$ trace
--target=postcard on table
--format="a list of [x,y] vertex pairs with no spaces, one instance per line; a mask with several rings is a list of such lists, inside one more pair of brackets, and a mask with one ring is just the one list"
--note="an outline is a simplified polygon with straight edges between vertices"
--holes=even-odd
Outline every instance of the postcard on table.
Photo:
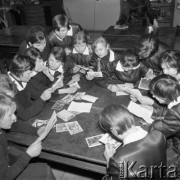
[[72,101],[68,108],[68,111],[77,112],[84,112],[89,113],[91,109],[92,105],[92,103],[81,103],[83,102],[80,103]]
[[62,104],[62,103],[59,99],[53,106],[51,109],[60,110],[63,108],[64,104]]
[[66,127],[65,123],[58,123],[60,124],[56,124],[56,132],[61,132],[68,131],[67,127]]
[[69,104],[74,98],[74,96],[69,94],[67,95],[59,101],[62,103],[63,104]]
[[85,95],[81,98],[84,100],[94,103],[98,98],[90,95]]
[[81,100],[82,98],[86,93],[87,92],[77,92],[74,96],[74,100]]
[[65,123],[65,127],[66,126],[68,130],[71,135],[76,134],[83,131],[83,130],[77,121],[73,122],[71,122]]
[[141,78],[138,88],[140,89],[149,90],[149,85],[151,81],[151,79]]
[[93,72],[90,71],[86,73],[89,75],[95,77],[103,77],[103,76],[102,72],[98,72],[92,71]]
[[106,135],[105,133],[99,141],[104,144],[110,143],[109,144],[113,145],[113,148],[116,150],[122,143],[117,141],[113,138],[111,138],[113,137],[109,135],[111,134],[106,133]]
[[75,118],[75,114],[73,114],[73,113],[68,111],[64,109],[63,110],[57,113],[57,117],[61,118],[62,120],[67,121],[71,120],[74,116]]
[[88,147],[93,147],[98,146],[103,144],[98,141],[103,137],[104,134],[99,134],[101,135],[98,135],[86,138],[86,141],[88,145]]

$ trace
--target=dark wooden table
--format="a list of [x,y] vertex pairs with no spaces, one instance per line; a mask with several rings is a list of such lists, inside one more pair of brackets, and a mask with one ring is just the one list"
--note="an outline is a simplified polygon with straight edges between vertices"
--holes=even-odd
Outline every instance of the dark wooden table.
[[[112,50],[123,51],[124,51],[130,48],[133,49],[135,46],[138,39],[143,35],[147,34],[147,29],[145,28],[139,27],[131,28],[124,30],[122,30],[114,29],[114,26],[110,26],[105,32],[103,32],[102,36],[106,38],[109,43]],[[159,39],[160,40],[165,43],[172,49],[174,48],[176,38],[176,34],[177,28],[175,27],[159,27],[156,31],[156,33]]]
[[[104,107],[112,103],[117,104],[124,104],[126,107],[129,103],[129,96],[117,96],[106,89],[99,87],[95,85],[90,81],[83,80],[80,84],[81,88],[78,92],[86,92],[86,94],[95,96],[99,98],[93,105],[90,113],[84,113],[80,114],[73,118],[70,122],[74,121],[78,121],[83,130],[83,132],[78,133],[74,135],[71,135],[67,132],[56,133],[55,128],[54,128],[43,142],[43,149],[40,158],[67,165],[95,172],[102,174],[105,174],[106,170],[106,163],[105,159],[103,155],[104,149],[104,145],[99,146],[95,147],[89,148],[85,138],[105,133],[99,126],[98,119],[97,117]],[[37,137],[15,133],[11,133],[7,136],[10,142],[19,146],[25,147],[31,144]],[[65,96],[66,95],[54,95],[41,114],[40,114],[30,122],[32,123],[36,118],[46,120],[52,115],[53,111],[51,108],[57,100]],[[64,123],[64,121],[58,118],[57,123]],[[63,109],[67,109],[69,105],[65,105]]]

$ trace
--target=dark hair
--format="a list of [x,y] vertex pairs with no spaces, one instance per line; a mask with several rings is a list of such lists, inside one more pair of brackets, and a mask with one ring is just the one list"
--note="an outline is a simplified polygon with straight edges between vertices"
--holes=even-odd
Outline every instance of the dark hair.
[[41,26],[34,26],[32,27],[27,31],[26,36],[26,41],[28,45],[30,41],[31,44],[38,43],[39,43],[45,39],[45,31],[43,27]]
[[39,50],[33,47],[31,47],[27,49],[26,50],[24,54],[29,57],[30,57],[31,61],[32,59],[32,65],[33,63],[34,67],[36,66],[36,62],[37,58],[43,59],[42,58]]
[[122,58],[121,57],[120,61],[123,67],[129,67],[127,68],[132,67],[132,68],[138,66],[140,62],[138,57],[132,49],[130,49],[126,50],[124,53],[123,51]]
[[10,108],[16,105],[13,99],[10,97],[4,94],[1,94],[0,92],[0,123],[4,117],[6,113],[9,109]]
[[170,102],[175,101],[173,100],[177,101],[177,99],[180,95],[180,87],[179,83],[175,78],[165,74],[164,74],[154,77],[150,83],[149,88],[151,93],[156,96],[160,98],[164,99],[167,104]]
[[20,77],[20,75],[21,75],[26,71],[34,69],[35,66],[34,65],[32,62],[31,58],[27,56],[23,55],[17,55],[19,54],[15,55],[10,64],[9,71],[10,69],[10,72],[18,77]]
[[54,47],[53,47],[50,52],[49,56],[50,58],[50,55],[54,55],[55,59],[59,61],[64,63],[66,59],[66,54],[63,48],[58,46]]
[[88,43],[87,36],[87,35],[84,31],[80,31],[76,33],[73,38],[73,44],[79,44],[84,43]]
[[159,39],[151,33],[151,34],[146,35],[141,37],[141,38],[137,40],[137,45],[136,43],[135,50],[137,55],[142,58],[146,58],[148,57],[144,57],[144,56],[147,52],[149,54],[148,58],[150,57],[154,55],[158,50],[159,46]]
[[161,66],[163,63],[167,63],[169,67],[176,69],[177,69],[178,73],[180,72],[180,51],[176,50],[169,50],[165,51],[162,55],[161,60]]
[[127,108],[122,105],[110,105],[106,107],[105,107],[103,111],[101,112],[100,117],[99,123],[101,127],[105,130],[109,132],[112,132],[110,131],[113,125],[117,126],[118,128],[118,130],[117,130],[119,134],[122,134],[129,129],[134,125],[135,125],[134,119],[132,114],[129,112]]
[[58,30],[59,31],[61,27],[67,27],[69,31],[70,27],[69,25],[69,21],[67,17],[68,16],[66,16],[62,14],[57,14],[59,15],[54,16],[52,22],[54,29]]

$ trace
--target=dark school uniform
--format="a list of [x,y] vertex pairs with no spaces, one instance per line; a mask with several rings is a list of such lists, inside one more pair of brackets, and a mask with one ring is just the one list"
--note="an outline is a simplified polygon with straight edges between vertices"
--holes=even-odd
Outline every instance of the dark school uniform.
[[[137,141],[126,144],[124,146],[120,146],[116,151],[114,155],[110,158],[108,166],[107,171],[108,176],[112,178],[112,180],[127,179],[138,179],[138,175],[142,175],[138,172],[142,171],[142,166],[146,168],[146,171],[143,171],[143,175],[145,176],[145,178],[149,179],[148,177],[153,177],[151,178],[150,179],[154,179],[159,180],[162,174],[161,175],[160,171],[158,168],[154,168],[152,173],[152,168],[150,167],[158,167],[162,165],[166,166],[166,140],[164,135],[159,131],[151,131],[151,132],[147,134],[144,138]],[[139,176],[139,178],[142,178],[142,176]]]
[[19,118],[19,119],[27,121],[34,116],[40,113],[42,110],[46,102],[47,101],[43,101],[40,97],[35,100],[32,99],[32,95],[33,87],[31,84],[25,83],[23,83],[27,85],[24,88],[21,84],[21,82],[19,82],[14,78],[13,77],[9,72],[8,74],[12,81],[13,82],[15,83],[18,91],[16,97],[15,95],[15,99],[17,106],[16,114]]
[[[67,56],[66,66],[68,70],[69,75],[70,74],[73,74],[73,69],[76,65],[80,65],[84,67],[88,67],[89,65],[89,63],[92,57],[92,53],[90,53],[89,49],[86,45],[85,51],[82,54],[76,51],[75,47],[72,52],[69,56]],[[79,75],[79,72],[78,73]],[[81,73],[80,74],[81,76]]]
[[124,71],[124,69],[123,69],[121,64],[121,60],[117,60],[119,61],[113,61],[111,65],[111,71],[114,72],[114,73],[119,81],[119,83],[132,83],[136,86],[137,86],[141,78],[145,77],[147,72],[148,72],[149,69],[142,63],[141,63],[132,69],[133,70],[128,71]]
[[[42,56],[43,61],[47,61],[49,57],[50,49],[50,45],[49,40],[50,39],[46,38],[46,44],[45,48],[41,53],[40,51],[41,58]],[[24,55],[25,51],[29,48],[29,46],[26,41],[23,41],[20,46],[18,52],[18,54],[23,55]]]
[[115,81],[117,82],[117,78],[114,73],[113,73],[111,69],[111,65],[113,61],[121,59],[120,58],[120,54],[116,53],[113,51],[109,49],[107,55],[105,57],[101,58],[100,58],[95,54],[94,53],[89,63],[90,64],[88,65],[93,67],[93,71],[101,71],[103,75],[103,77],[101,78],[94,78],[93,80],[95,83],[96,84],[102,87],[108,88],[107,87],[108,85]]
[[169,107],[165,107],[161,105],[155,104],[153,106],[153,112],[152,117],[155,117],[156,119],[151,125],[150,130],[158,130],[162,132],[166,136],[167,140],[168,167],[170,167],[170,165],[172,165],[176,166],[177,170],[177,173],[180,174],[180,97],[177,99],[179,99],[177,103],[172,102],[167,106]]
[[38,99],[46,89],[50,88],[52,85],[52,83],[48,77],[42,72],[37,72],[39,73],[34,72],[34,76],[32,77],[28,83],[31,87],[31,98],[34,100]]
[[[0,166],[0,179],[5,180],[13,180],[15,179],[20,180],[27,179],[27,177],[30,179],[36,179],[34,178],[41,180],[46,179],[55,180],[55,178],[51,170],[47,164],[43,163],[36,163],[28,164],[31,159],[31,157],[25,152],[20,152],[20,150],[17,150],[19,153],[14,163],[10,165],[11,160],[11,156],[6,137],[6,133],[2,130],[0,130],[0,159],[1,157]],[[18,132],[18,130],[20,130],[19,132],[25,132],[32,135],[37,135],[37,129],[33,127],[26,123],[20,122],[15,122],[10,131],[16,130],[14,131]]]
[[72,49],[73,37],[74,33],[73,35],[73,30],[71,25],[70,28],[67,33],[66,38],[65,36],[62,40],[56,33],[54,29],[52,32],[50,32],[49,36],[48,36],[51,47],[51,48],[57,46],[59,46],[63,48],[64,50],[64,48],[68,48]]

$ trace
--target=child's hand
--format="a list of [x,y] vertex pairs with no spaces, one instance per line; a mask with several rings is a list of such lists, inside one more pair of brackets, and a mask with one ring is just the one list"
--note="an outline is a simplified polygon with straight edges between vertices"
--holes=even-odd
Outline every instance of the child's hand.
[[108,89],[112,92],[118,92],[119,90],[119,88],[115,85],[111,84],[106,88]]
[[[88,80],[92,80],[94,77],[95,76],[91,76],[91,75],[87,73],[86,76],[87,81]],[[92,68],[91,70],[90,68],[88,72],[93,72]]]
[[42,147],[41,142],[42,141],[38,142],[40,141],[35,141],[34,143],[30,145],[26,151],[26,152],[30,157],[34,157],[38,156],[41,152]]
[[44,101],[46,101],[50,99],[51,98],[52,88],[48,88],[50,89],[46,89],[42,94],[40,98]]
[[43,71],[43,72],[45,75],[49,74],[49,70],[47,66],[44,66]]
[[73,69],[73,73],[76,73],[80,71],[80,66],[79,65],[75,65]]
[[147,73],[146,74],[146,78],[149,79],[153,79],[155,76],[152,69],[149,69]]
[[78,74],[74,75],[73,74],[72,78],[74,81],[75,82],[81,81],[80,80],[80,75]]
[[43,126],[41,127],[37,130],[37,131],[38,136],[42,136],[41,135],[44,131],[46,127],[47,126]]
[[70,49],[66,47],[65,49],[64,49],[67,56],[71,53],[71,50]]
[[104,157],[106,158],[107,162],[109,162],[109,160],[113,155],[115,152],[115,151],[113,147],[114,146],[108,143],[106,144],[105,145]]
[[135,95],[130,95],[130,97],[131,101],[135,102],[139,100],[138,99]]

